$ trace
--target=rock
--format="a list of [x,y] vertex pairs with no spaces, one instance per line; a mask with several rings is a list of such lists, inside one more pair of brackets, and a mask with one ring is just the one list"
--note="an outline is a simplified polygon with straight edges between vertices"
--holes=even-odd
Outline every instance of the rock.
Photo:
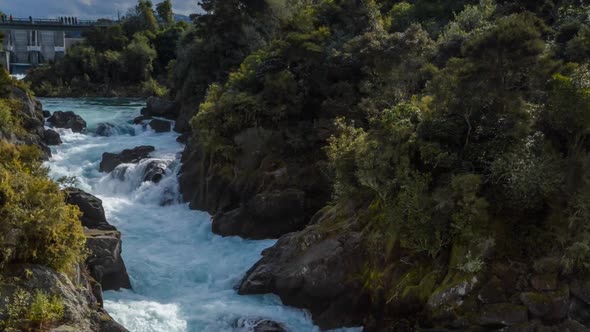
[[68,112],[56,111],[48,120],[54,127],[70,129],[74,132],[80,133],[86,129],[87,125],[85,121],[78,115],[70,111]]
[[457,271],[449,271],[449,272],[442,283],[431,295],[427,303],[427,307],[435,319],[444,319],[452,312],[461,306],[464,302],[465,298],[471,295],[471,293],[479,283],[479,278],[475,275],[464,273]]
[[115,126],[113,124],[109,123],[101,123],[99,124],[98,124],[96,129],[95,131],[96,135],[101,136],[108,137],[113,135]]
[[185,144],[187,143],[191,136],[191,133],[183,133],[175,140],[180,143]]
[[[239,235],[246,238],[257,239],[275,238],[287,233],[303,228],[307,220],[303,213],[305,206],[305,193],[300,190],[290,188],[282,191],[277,190],[268,192],[261,193],[255,196],[242,207],[215,216],[213,220],[213,231],[217,234],[225,236],[230,236]],[[278,220],[282,222],[274,222]]]
[[155,148],[152,146],[140,146],[133,149],[127,149],[117,154],[113,153],[103,153],[102,159],[99,167],[100,172],[110,172],[114,170],[118,165],[125,163],[136,163],[143,159],[149,158],[151,152],[155,151]]
[[585,303],[590,305],[590,280],[574,280],[570,285],[570,290],[573,295],[584,302]]
[[[42,107],[41,103],[36,99],[28,95],[26,91],[18,87],[14,86],[8,87],[10,94],[10,99],[15,99],[21,101],[23,106],[21,114],[26,123],[28,120],[35,119],[35,123],[39,123],[43,124],[44,120],[43,114]],[[33,129],[32,127],[27,129]]]
[[133,124],[140,124],[144,122],[145,121],[153,119],[153,117],[152,116],[148,116],[142,115],[137,117],[133,120]]
[[156,133],[169,132],[170,132],[172,127],[172,123],[168,121],[157,119],[153,119],[155,120],[150,121],[149,125]]
[[101,284],[103,290],[118,290],[122,288],[131,289],[131,285],[124,262],[121,256],[122,248],[121,234],[117,231],[89,230],[84,230],[87,237],[86,246],[90,253],[86,261],[90,274],[95,280]]
[[179,108],[175,102],[161,98],[152,96],[148,98],[147,102],[147,106],[142,110],[142,115],[150,116],[163,117],[171,120],[175,120],[179,114]]
[[51,113],[48,111],[43,111],[43,116],[44,118],[48,118],[51,117]]
[[331,186],[325,174],[318,165],[301,164],[275,155],[285,140],[282,133],[278,131],[249,128],[232,138],[238,147],[235,161],[231,167],[223,163],[216,162],[215,156],[204,152],[200,142],[198,133],[194,133],[186,146],[182,159],[183,164],[179,176],[179,185],[184,200],[190,203],[190,208],[207,211],[213,216],[213,228],[216,233],[225,236],[239,236],[254,239],[277,238],[285,234],[303,229],[315,213],[325,206],[331,195]]
[[528,315],[526,307],[508,303],[503,303],[501,304],[489,304],[483,306],[480,312],[478,321],[480,325],[488,327],[496,327],[517,325],[528,321]]
[[62,144],[62,141],[60,135],[55,131],[51,129],[46,129],[44,132],[44,141],[47,145],[52,146],[56,146]]
[[589,305],[573,295],[570,299],[568,313],[569,317],[584,324],[589,325],[590,323],[590,305]]
[[480,290],[478,294],[478,299],[481,303],[486,304],[503,303],[507,301],[507,297],[505,292],[503,288],[502,282],[498,277],[494,277],[484,285]]
[[540,291],[552,291],[557,289],[558,286],[557,275],[558,274],[552,273],[548,274],[539,274],[532,276],[530,282],[534,289]]
[[533,292],[529,292],[521,293],[520,298],[522,302],[533,316],[540,318],[546,321],[558,322],[565,318],[568,312],[568,308],[570,304],[570,297],[569,288],[566,286],[556,292],[547,293]]
[[80,218],[83,226],[91,229],[108,230],[116,230],[116,228],[108,223],[106,219],[102,201],[96,197],[77,188],[68,188],[64,190],[66,194],[66,202],[69,204],[78,206],[82,212],[82,216]]
[[278,295],[285,304],[308,309],[312,314],[315,322],[323,329],[328,329],[346,326],[358,326],[362,324],[363,312],[369,309],[361,296],[361,286],[351,281],[352,267],[359,263],[358,248],[361,239],[360,234],[356,233],[323,239],[319,235],[310,231],[304,234],[291,233],[284,236],[272,247],[263,251],[261,260],[250,269],[242,281],[239,288],[239,294],[260,294],[273,293]]
[[[122,246],[121,235],[115,228],[107,222],[101,200],[94,196],[76,188],[65,188],[66,198],[66,203],[78,206],[82,212],[81,221],[84,227],[87,238],[86,246],[90,253],[86,261],[90,274],[101,286],[103,290],[117,290],[121,288],[131,288],[125,265],[121,256]],[[94,285],[93,290],[97,292]]]
[[233,324],[235,329],[242,330],[246,330],[256,332],[288,332],[283,325],[277,322],[271,320],[263,319],[257,318],[259,319],[239,319]]
[[161,160],[153,160],[148,163],[144,172],[144,181],[150,181],[155,183],[159,183],[165,175],[168,167],[168,162]]
[[[1,271],[3,283],[0,287],[0,308],[5,309],[5,299],[11,296],[19,288],[32,294],[39,289],[49,295],[55,295],[62,299],[64,307],[64,316],[60,326],[49,330],[51,331],[70,331],[74,332],[85,331],[103,331],[108,332],[108,330],[101,330],[101,326],[115,326],[116,324],[110,316],[102,309],[98,305],[89,285],[90,277],[80,269],[76,269],[67,275],[44,266],[36,265],[18,264],[20,265],[8,265]],[[5,319],[6,310],[0,310],[0,320]],[[121,326],[118,330],[109,330],[114,332],[127,332]],[[10,280],[9,285],[5,282]]]
[[111,318],[106,311],[102,311],[99,323],[99,328],[98,332],[129,332],[126,328],[121,325]]

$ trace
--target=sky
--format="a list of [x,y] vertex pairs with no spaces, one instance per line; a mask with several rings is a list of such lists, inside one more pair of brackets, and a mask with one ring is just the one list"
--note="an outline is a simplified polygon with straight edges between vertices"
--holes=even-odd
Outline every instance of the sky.
[[[136,4],[137,0],[0,0],[0,11],[18,18],[27,18],[32,15],[35,18],[53,18],[61,16],[74,16],[80,19],[117,18],[117,12],[124,16],[128,9]],[[199,11],[198,0],[172,0],[174,12],[178,14],[188,15]],[[155,5],[160,0],[151,0]]]

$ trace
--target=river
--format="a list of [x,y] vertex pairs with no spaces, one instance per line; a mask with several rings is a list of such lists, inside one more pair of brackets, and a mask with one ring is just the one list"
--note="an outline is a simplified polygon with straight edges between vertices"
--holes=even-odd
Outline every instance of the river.
[[[151,129],[129,124],[145,104],[141,100],[118,99],[41,99],[44,109],[50,111],[74,111],[88,122],[88,132],[84,134],[73,133],[69,130],[58,129],[64,143],[52,149],[53,157],[47,164],[50,169],[50,176],[55,179],[65,176],[76,176],[78,187],[102,198],[108,221],[123,233],[123,255],[133,286],[133,291],[105,292],[105,308],[120,323],[133,332],[251,331],[251,321],[259,318],[275,320],[283,324],[290,331],[319,331],[305,311],[284,306],[275,295],[253,296],[238,296],[235,287],[247,270],[258,260],[263,249],[273,245],[274,241],[251,241],[235,237],[223,238],[212,233],[210,217],[207,213],[189,210],[188,205],[179,201],[177,177],[180,156],[183,146],[176,142],[177,133],[155,133]],[[103,152],[116,152],[142,145],[152,145],[157,148],[152,157],[170,162],[170,170],[159,184],[142,182],[142,173],[145,163],[129,166],[123,179],[99,172],[98,168]],[[99,137],[93,133],[97,125],[104,122],[114,124],[117,132],[109,137]]]

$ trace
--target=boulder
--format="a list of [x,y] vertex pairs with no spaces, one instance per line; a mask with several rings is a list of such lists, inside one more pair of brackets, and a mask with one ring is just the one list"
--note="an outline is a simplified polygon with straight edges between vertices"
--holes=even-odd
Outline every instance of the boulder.
[[170,132],[172,128],[172,123],[169,121],[157,119],[152,119],[154,120],[150,121],[149,125],[155,132],[159,133],[166,132]]
[[44,141],[47,145],[52,146],[56,146],[62,144],[62,141],[60,135],[55,131],[51,129],[46,129],[44,132]]
[[152,116],[148,116],[142,115],[135,118],[134,117],[133,124],[140,124],[144,122],[145,121],[153,119],[153,117]]
[[87,239],[86,246],[90,254],[86,261],[91,276],[101,285],[103,290],[118,290],[122,288],[131,289],[131,283],[125,265],[121,256],[122,248],[121,234],[117,231],[110,231],[86,229],[85,232]]
[[82,212],[82,216],[80,218],[83,226],[91,229],[110,230],[116,230],[116,228],[108,223],[105,216],[105,212],[101,200],[98,198],[77,188],[68,188],[64,190],[66,195],[66,202],[69,204],[78,206]]
[[260,239],[275,238],[287,233],[303,228],[308,219],[304,216],[306,195],[304,191],[292,188],[282,190],[275,190],[267,192],[263,192],[256,195],[247,202],[245,206],[216,215],[213,220],[213,231],[217,234],[224,236],[232,236],[239,235],[243,237],[254,239]]
[[115,125],[114,125],[110,123],[102,123],[98,124],[96,129],[95,131],[96,135],[101,136],[107,137],[112,136],[115,132]]
[[51,117],[51,113],[48,111],[43,111],[43,116],[44,118],[48,118]]
[[589,305],[590,305],[590,280],[576,280],[570,283],[570,290],[572,294],[573,295],[585,303]]
[[165,175],[168,167],[168,162],[161,160],[153,160],[148,163],[144,172],[144,181],[150,181],[155,183],[159,183]]
[[496,328],[498,327],[511,326],[527,322],[528,318],[527,307],[508,303],[503,303],[501,304],[492,304],[484,305],[479,313],[479,324],[483,326]]
[[78,115],[73,112],[69,111],[68,112],[56,111],[48,120],[54,127],[70,129],[74,132],[80,133],[86,129],[87,125],[85,121]]
[[239,286],[239,295],[273,293],[278,295],[285,304],[308,309],[313,315],[314,322],[319,325],[321,329],[331,329],[346,326],[361,326],[363,313],[369,309],[362,296],[361,286],[352,281],[350,277],[354,272],[354,266],[360,263],[358,247],[361,238],[359,233],[351,233],[334,237],[324,238],[318,234],[308,231],[303,234],[291,233],[284,236],[272,247],[264,250],[262,259],[249,270]]
[[475,288],[479,285],[480,279],[477,275],[466,273],[459,271],[449,271],[443,282],[431,295],[427,303],[427,307],[432,314],[434,319],[446,319],[454,312],[458,309],[465,303],[465,299],[470,296]]
[[191,133],[184,133],[177,137],[176,141],[182,144],[186,144],[190,138],[191,137]]
[[143,159],[149,158],[151,152],[155,151],[155,148],[152,146],[141,146],[131,149],[126,149],[119,153],[103,153],[102,159],[99,167],[100,172],[110,172],[114,170],[118,165],[125,163],[136,163]]
[[162,98],[152,96],[148,98],[147,102],[147,106],[141,111],[142,115],[150,116],[163,117],[171,120],[175,120],[179,114],[179,109],[176,103]]
[[520,294],[520,301],[527,307],[529,312],[534,316],[540,318],[544,321],[558,322],[565,318],[568,312],[568,308],[570,304],[570,296],[569,287],[566,286],[555,292],[548,292],[544,293],[540,292],[525,292]]
[[590,306],[581,300],[576,297],[572,296],[570,300],[568,311],[568,316],[573,319],[582,323],[588,325],[590,324]]

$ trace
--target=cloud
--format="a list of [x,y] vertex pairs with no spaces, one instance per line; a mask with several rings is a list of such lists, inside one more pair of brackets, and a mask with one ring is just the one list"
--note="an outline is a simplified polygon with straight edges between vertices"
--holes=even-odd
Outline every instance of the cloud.
[[[8,0],[0,2],[0,10],[9,15],[26,18],[30,16],[37,18],[53,18],[61,16],[75,16],[84,19],[111,18],[116,18],[118,14],[124,15],[128,9],[134,6],[137,2],[136,0]],[[175,13],[187,15],[199,11],[198,0],[172,0],[173,6]],[[154,4],[159,2],[159,0],[152,0]]]

